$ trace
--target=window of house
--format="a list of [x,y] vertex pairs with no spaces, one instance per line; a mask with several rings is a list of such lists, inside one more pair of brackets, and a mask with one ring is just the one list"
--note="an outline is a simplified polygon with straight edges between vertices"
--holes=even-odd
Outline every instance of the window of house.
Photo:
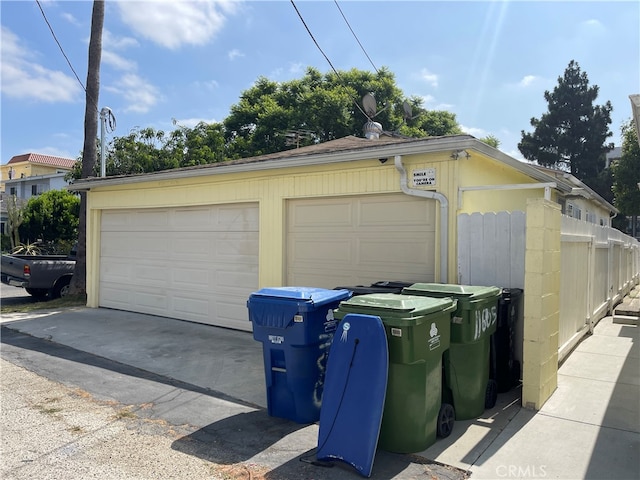
[[16,195],[16,187],[10,187],[10,195]]
[[40,184],[36,184],[31,186],[31,193],[33,196],[42,194],[45,190],[44,185]]

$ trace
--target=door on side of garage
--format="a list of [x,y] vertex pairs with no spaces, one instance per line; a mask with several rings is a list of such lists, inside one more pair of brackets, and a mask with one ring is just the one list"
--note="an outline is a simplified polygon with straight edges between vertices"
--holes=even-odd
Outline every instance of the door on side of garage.
[[251,293],[258,288],[258,205],[254,203],[167,208],[108,210],[103,211],[101,225],[99,306],[174,318],[250,331],[252,327],[247,315],[246,302]]
[[339,286],[366,285],[383,280],[417,282],[434,282],[435,268],[436,201],[399,194],[356,196],[290,200],[287,205],[287,284],[292,285],[332,288]]

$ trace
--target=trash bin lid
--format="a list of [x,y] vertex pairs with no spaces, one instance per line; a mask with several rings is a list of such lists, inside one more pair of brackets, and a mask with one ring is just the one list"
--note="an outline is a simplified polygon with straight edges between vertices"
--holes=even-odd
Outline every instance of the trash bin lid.
[[341,302],[338,308],[363,313],[373,312],[374,314],[384,318],[390,315],[395,316],[412,317],[416,317],[428,315],[432,313],[439,313],[447,309],[453,305],[455,301],[451,297],[439,298],[389,293],[374,293],[363,295],[355,296],[348,300]]
[[288,286],[284,287],[272,287],[264,288],[251,294],[252,298],[260,297],[264,300],[269,299],[276,301],[291,301],[300,304],[307,303],[315,306],[319,306],[327,303],[339,301],[347,299],[351,296],[351,292],[345,289],[335,290],[326,289],[314,287],[305,287]]
[[403,289],[403,293],[411,295],[422,294],[428,293],[433,296],[440,297],[444,297],[449,296],[460,299],[466,299],[472,301],[492,297],[496,297],[500,295],[501,291],[499,287],[476,286],[432,283],[417,283]]

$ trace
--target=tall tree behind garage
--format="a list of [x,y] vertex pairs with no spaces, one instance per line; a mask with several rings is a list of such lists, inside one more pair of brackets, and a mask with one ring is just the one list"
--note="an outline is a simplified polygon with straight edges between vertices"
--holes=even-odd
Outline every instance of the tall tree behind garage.
[[[86,88],[86,99],[84,129],[84,140],[81,178],[87,178],[92,174],[97,161],[97,154],[98,104],[100,80],[100,69],[102,46],[102,36],[105,8],[104,0],[94,0],[93,4],[91,30],[88,54],[88,68]],[[81,200],[79,220],[79,229],[76,265],[70,288],[72,294],[86,294],[86,192],[80,192]]]

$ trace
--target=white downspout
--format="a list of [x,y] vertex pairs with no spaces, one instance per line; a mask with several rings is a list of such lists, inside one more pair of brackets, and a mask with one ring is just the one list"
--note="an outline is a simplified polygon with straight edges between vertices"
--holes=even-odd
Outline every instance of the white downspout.
[[448,201],[445,195],[438,192],[413,189],[408,187],[408,180],[407,173],[402,162],[402,156],[397,154],[394,158],[395,166],[400,174],[400,186],[403,193],[413,196],[437,200],[440,204],[440,249],[441,253],[440,258],[440,283],[448,283]]

